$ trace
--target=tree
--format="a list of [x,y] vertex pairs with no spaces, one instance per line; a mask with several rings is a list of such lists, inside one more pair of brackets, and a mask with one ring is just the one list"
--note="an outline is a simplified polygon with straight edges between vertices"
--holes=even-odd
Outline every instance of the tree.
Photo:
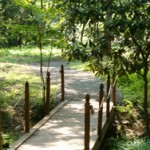
[[[43,91],[43,101],[45,104],[45,82],[43,70],[43,46],[47,44],[49,44],[52,46],[56,44],[53,41],[54,39],[60,35],[61,35],[59,32],[59,28],[57,27],[53,27],[56,26],[58,24],[56,13],[53,8],[53,3],[48,7],[44,7],[45,5],[44,1],[41,0],[40,2],[40,6],[36,4],[36,0],[34,3],[30,2],[23,3],[22,1],[18,1],[18,5],[27,12],[28,12],[28,17],[26,18],[24,18],[25,25],[28,26],[29,31],[30,33],[30,37],[34,37],[35,38],[30,40],[34,40],[36,44],[40,51],[40,74],[42,83]],[[56,39],[55,41],[57,41]]]
[[126,68],[125,69],[127,72],[132,73],[136,72],[138,74],[142,76],[144,84],[143,105],[145,117],[147,134],[150,138],[150,126],[148,110],[149,105],[148,100],[148,81],[147,77],[149,69],[150,55],[150,27],[149,29],[150,23],[150,2],[147,0],[140,1],[140,0],[134,1],[136,0],[131,0],[133,1],[129,1],[125,2],[118,7],[116,12],[117,16],[116,18],[111,25],[110,29],[117,30],[119,33],[119,38],[123,38],[122,39],[119,44],[120,50],[121,48],[124,50],[124,54],[128,55],[126,63],[124,63]]
[[59,21],[60,21],[59,17],[57,16],[58,12],[55,8],[56,6],[56,2],[51,1],[39,0],[8,0],[8,3],[4,0],[3,1],[2,6],[1,4],[2,9],[0,13],[0,18],[2,21],[2,25],[0,25],[2,29],[0,32],[2,33],[0,37],[0,38],[5,40],[7,46],[20,46],[24,43],[25,45],[29,44],[33,44],[37,46],[39,48],[40,52],[40,74],[42,83],[43,91],[43,101],[45,104],[45,82],[43,70],[43,46],[46,45],[56,46],[57,44],[60,48],[61,46],[61,40],[62,34],[60,31]]
[[68,45],[69,49],[66,53],[69,60],[75,59],[79,59],[87,63],[90,68],[96,75],[105,74],[114,74],[118,76],[123,75],[127,73],[136,73],[140,74],[143,78],[144,84],[144,92],[143,96],[144,98],[143,105],[146,123],[147,136],[150,136],[148,108],[148,85],[147,74],[149,69],[150,53],[150,28],[149,30],[150,22],[150,2],[147,0],[127,0],[129,1],[121,0],[104,0],[100,1],[86,0],[78,1],[74,0],[66,1],[61,5],[66,8],[65,17],[66,19],[64,23],[65,24],[66,38],[68,41]]

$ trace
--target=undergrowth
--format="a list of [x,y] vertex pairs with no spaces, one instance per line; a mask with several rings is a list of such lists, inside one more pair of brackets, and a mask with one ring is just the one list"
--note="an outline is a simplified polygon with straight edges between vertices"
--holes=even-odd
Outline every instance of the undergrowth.
[[137,138],[131,140],[125,139],[115,139],[112,143],[113,147],[112,150],[150,150],[150,139],[142,138],[135,139]]
[[[143,115],[143,81],[141,77],[136,74],[131,74],[133,75],[123,76],[118,79],[117,85],[120,92],[123,96],[124,97],[122,101],[116,106],[116,115],[114,124],[111,130],[115,130],[115,133],[112,134],[107,137],[106,138],[103,145],[104,149],[111,150],[150,150],[150,139],[149,139],[144,136],[145,134],[145,123]],[[148,74],[148,78],[149,84],[150,82],[150,70]],[[147,96],[150,97],[150,91]],[[150,113],[150,105],[149,107],[149,115]],[[150,83],[149,85],[148,89],[150,89]],[[150,104],[150,99],[148,99],[148,100]]]
[[[144,88],[142,77],[136,74],[131,74],[133,75],[124,76],[118,79],[118,87],[124,98],[125,99],[127,99],[133,103],[137,105],[138,105],[138,106],[143,112],[143,96],[144,90],[143,86]],[[150,71],[149,70],[148,77],[148,83],[150,83]],[[148,98],[150,98],[150,92],[148,92]],[[148,85],[148,89],[150,89],[150,84]],[[150,112],[150,105],[149,107],[149,114]],[[150,99],[148,99],[148,100],[150,104]]]

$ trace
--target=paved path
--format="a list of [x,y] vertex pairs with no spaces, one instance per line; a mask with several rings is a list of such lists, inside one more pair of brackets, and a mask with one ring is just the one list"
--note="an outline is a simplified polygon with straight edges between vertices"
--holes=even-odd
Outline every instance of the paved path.
[[[51,61],[50,64],[49,70],[51,74],[51,80],[52,84],[60,84],[60,67],[63,63],[64,67],[65,77],[65,88],[66,94],[65,96],[67,100],[82,100],[87,93],[89,93],[93,99],[97,99],[97,94],[99,91],[99,85],[101,81],[97,78],[94,77],[91,73],[80,70],[76,70],[70,69],[66,61]],[[41,75],[38,73],[40,72],[39,68],[39,64],[35,64],[28,66],[28,72],[34,71],[37,75]],[[47,67],[47,63],[45,63],[43,69],[46,76]],[[59,91],[58,93],[60,93]]]

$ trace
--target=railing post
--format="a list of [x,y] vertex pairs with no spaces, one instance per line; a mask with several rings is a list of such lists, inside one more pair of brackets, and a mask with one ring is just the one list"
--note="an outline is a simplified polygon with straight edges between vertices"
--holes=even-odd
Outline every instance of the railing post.
[[112,98],[113,103],[114,107],[116,104],[116,81],[115,76],[113,76],[113,80],[112,85],[113,83],[112,88]]
[[104,85],[102,84],[100,84],[100,88],[99,97],[99,105],[98,118],[98,135],[100,139],[101,137],[102,123],[103,109],[103,103],[104,93],[103,88],[104,90]]
[[90,146],[90,101],[89,103],[90,99],[90,95],[88,93],[85,97],[86,100],[85,105],[85,128],[84,143],[84,150],[89,150],[90,149],[89,144]]
[[65,95],[64,86],[64,67],[65,66],[61,65],[61,71],[60,69],[61,77],[61,101],[64,101],[64,93]]
[[27,81],[25,84],[25,133],[29,132],[30,129],[29,124],[29,106],[30,108],[29,103],[29,84]]
[[48,115],[50,110],[50,74],[51,73],[47,72],[46,83],[46,108],[45,106],[46,110],[46,115]]
[[0,109],[0,150],[2,150],[2,128],[1,121],[2,123],[1,116],[1,107]]
[[107,80],[107,107],[106,112],[107,120],[109,120],[109,116],[110,106],[110,75],[108,75]]

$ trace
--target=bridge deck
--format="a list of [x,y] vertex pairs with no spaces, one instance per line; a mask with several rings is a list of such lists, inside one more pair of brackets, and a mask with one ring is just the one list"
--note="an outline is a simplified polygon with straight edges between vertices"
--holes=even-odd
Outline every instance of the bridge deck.
[[[69,101],[60,109],[52,116],[50,116],[47,120],[34,134],[29,137],[27,137],[28,139],[19,147],[12,147],[11,150],[17,149],[20,150],[42,150],[40,149],[47,150],[62,150],[62,148],[65,148],[65,150],[83,150],[84,148],[84,106],[85,100],[81,100],[83,101]],[[97,137],[97,120],[98,102],[95,100],[91,99],[91,105],[93,105],[95,111],[95,115],[91,115],[91,131],[90,148],[91,150],[96,141]],[[103,123],[103,125],[106,119],[106,117],[104,112]],[[104,103],[104,111],[105,112],[105,108],[106,108]]]

